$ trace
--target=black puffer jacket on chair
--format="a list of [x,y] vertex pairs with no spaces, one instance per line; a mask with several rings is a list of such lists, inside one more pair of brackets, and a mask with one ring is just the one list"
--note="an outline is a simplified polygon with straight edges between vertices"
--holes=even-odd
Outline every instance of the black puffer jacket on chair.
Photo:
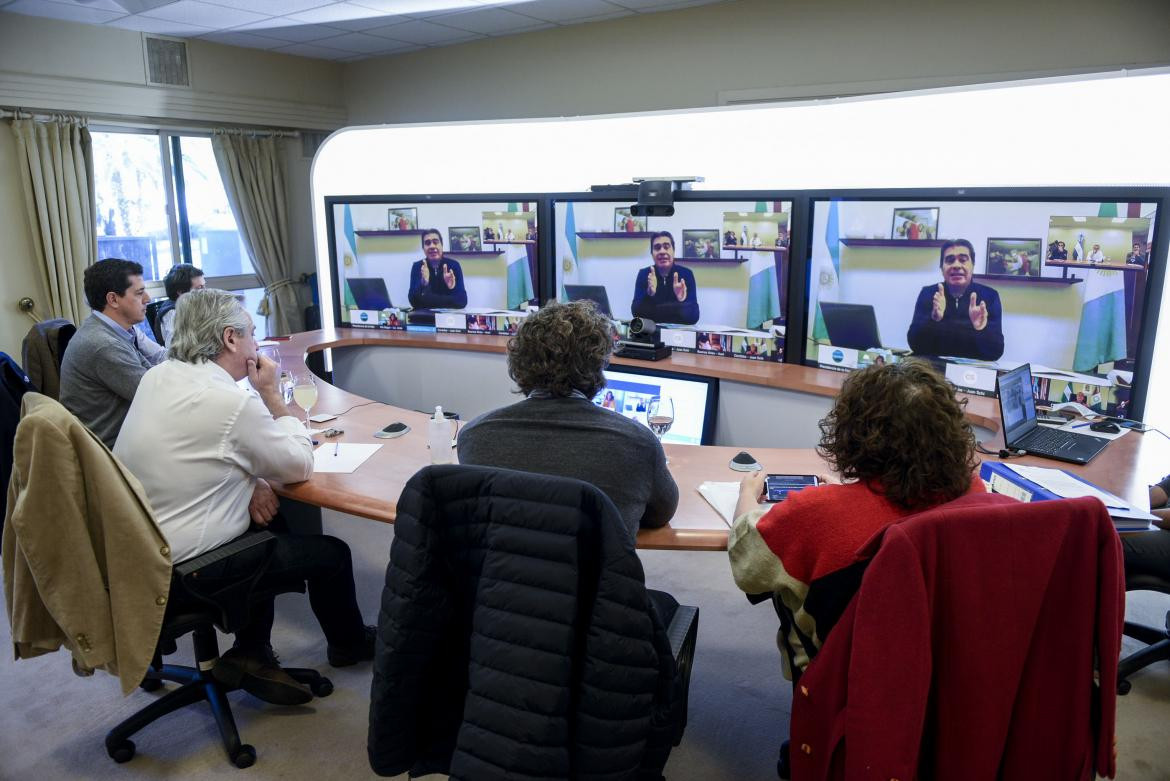
[[674,724],[685,701],[666,634],[647,597],[642,566],[624,532],[620,515],[607,497],[587,482],[469,465],[425,467],[410,480],[400,497],[379,620],[379,639],[373,673],[368,751],[372,768],[380,775],[446,773],[453,779],[658,779],[669,753]]

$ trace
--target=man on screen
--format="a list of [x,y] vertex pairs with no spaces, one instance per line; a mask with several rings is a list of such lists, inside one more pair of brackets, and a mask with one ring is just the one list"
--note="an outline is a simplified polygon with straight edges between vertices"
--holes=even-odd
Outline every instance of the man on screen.
[[412,307],[426,309],[464,309],[467,305],[467,298],[461,266],[456,260],[445,256],[442,235],[437,229],[427,229],[421,237],[425,257],[412,265],[410,273],[409,301]]
[[653,264],[637,273],[633,301],[630,307],[634,316],[646,318],[659,323],[693,325],[699,320],[700,312],[697,300],[697,288],[692,270],[675,264],[674,259],[675,247],[672,234],[668,231],[660,231],[653,234],[650,243]]
[[954,356],[990,361],[998,360],[1004,352],[1001,303],[998,294],[994,289],[973,281],[975,253],[972,243],[965,239],[956,239],[943,244],[940,254],[940,266],[943,282],[926,286],[919,292],[907,338],[910,347],[915,353],[936,356]]

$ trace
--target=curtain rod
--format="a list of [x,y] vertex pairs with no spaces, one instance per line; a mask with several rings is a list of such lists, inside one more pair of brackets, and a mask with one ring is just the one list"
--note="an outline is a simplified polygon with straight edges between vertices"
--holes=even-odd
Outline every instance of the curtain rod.
[[32,119],[40,121],[48,121],[63,117],[85,121],[94,125],[142,130],[144,129],[174,132],[192,132],[207,133],[221,130],[230,134],[265,136],[273,136],[285,138],[301,138],[301,131],[267,128],[252,128],[244,126],[225,128],[213,124],[185,125],[164,124],[145,120],[136,121],[123,115],[72,115],[28,110],[18,107],[0,107],[0,119]]

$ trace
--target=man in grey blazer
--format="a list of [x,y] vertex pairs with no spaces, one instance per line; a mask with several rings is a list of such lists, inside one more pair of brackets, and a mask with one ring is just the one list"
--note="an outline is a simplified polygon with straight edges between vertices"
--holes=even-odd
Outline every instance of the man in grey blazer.
[[104,259],[88,267],[84,274],[84,288],[87,301],[93,312],[81,325],[69,345],[62,360],[60,401],[109,447],[113,447],[142,376],[149,368],[165,360],[165,350],[133,327],[145,319],[146,307],[150,300],[142,277],[143,267],[135,262],[119,259]]

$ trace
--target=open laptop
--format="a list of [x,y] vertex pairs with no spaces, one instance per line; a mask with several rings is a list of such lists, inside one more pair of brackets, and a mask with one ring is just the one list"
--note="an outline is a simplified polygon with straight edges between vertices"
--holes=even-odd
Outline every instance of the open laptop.
[[353,298],[359,309],[378,311],[392,307],[385,281],[381,278],[347,278],[346,280]]
[[600,285],[587,285],[565,284],[564,288],[569,301],[590,300],[596,304],[598,312],[612,319],[612,312],[605,287]]
[[1010,449],[1022,450],[1030,454],[1078,464],[1085,464],[1103,450],[1110,440],[1039,425],[1034,401],[1032,377],[1029,364],[1025,364],[1001,375],[997,380],[997,386],[1005,444]]
[[820,302],[821,311],[830,342],[835,347],[843,347],[861,350],[882,347],[878,330],[874,307],[868,304],[839,303],[835,302]]

